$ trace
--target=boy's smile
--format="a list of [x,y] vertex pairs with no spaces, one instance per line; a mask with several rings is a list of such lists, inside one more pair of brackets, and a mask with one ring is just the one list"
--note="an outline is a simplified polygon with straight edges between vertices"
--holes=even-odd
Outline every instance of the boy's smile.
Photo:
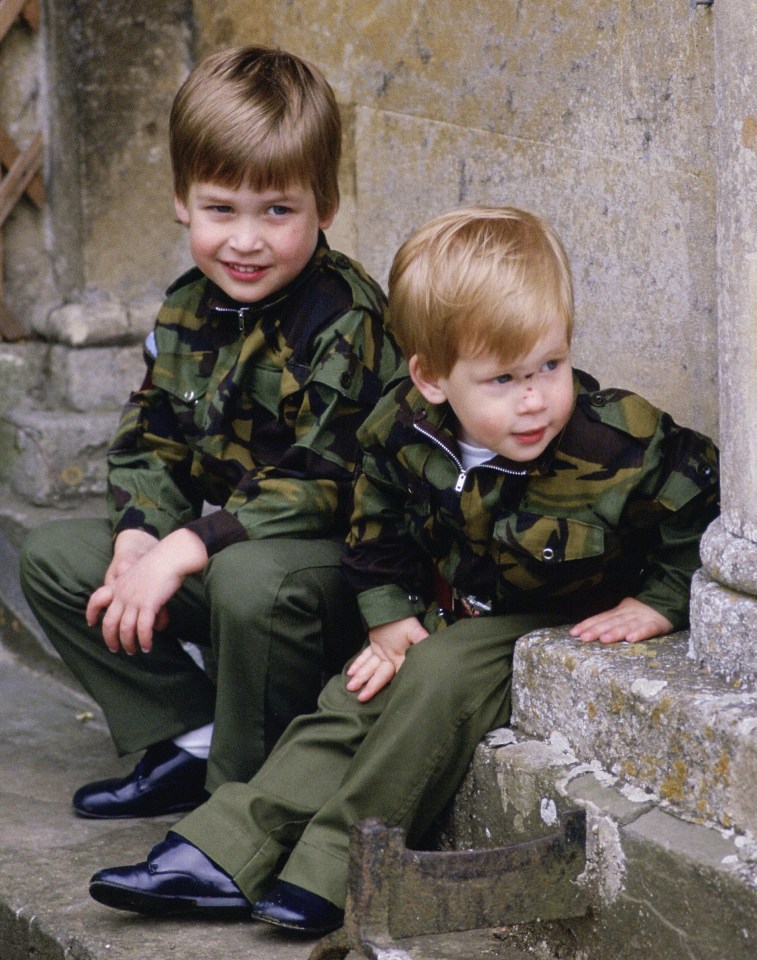
[[316,247],[319,229],[328,229],[334,216],[319,217],[313,190],[308,186],[293,185],[284,190],[267,190],[259,192],[246,187],[232,188],[209,182],[191,184],[186,201],[175,198],[177,218],[188,226],[191,254],[197,266],[231,298],[243,303],[255,303],[280,290],[297,277],[310,259]]
[[574,395],[570,349],[563,328],[556,324],[527,355],[504,364],[495,354],[459,357],[446,377],[428,378],[422,371],[417,355],[410,360],[411,377],[427,401],[433,403],[449,402],[459,422],[459,439],[472,445],[485,448],[519,463],[538,458],[564,427],[573,409]]

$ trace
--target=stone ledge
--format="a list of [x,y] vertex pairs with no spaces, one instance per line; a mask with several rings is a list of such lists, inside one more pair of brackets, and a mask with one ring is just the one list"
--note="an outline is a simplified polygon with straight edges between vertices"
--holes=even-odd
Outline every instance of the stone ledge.
[[569,637],[564,630],[542,630],[526,636],[516,646],[513,691],[513,724],[521,735],[546,741],[558,734],[582,762],[595,762],[633,787],[647,791],[674,813],[696,822],[705,821],[757,835],[757,797],[753,788],[757,778],[757,693],[744,690],[699,667],[688,658],[688,635],[684,632],[634,645],[584,645]]
[[109,300],[94,300],[90,302],[81,302],[65,304],[51,310],[47,317],[35,323],[34,332],[46,340],[74,347],[124,345],[140,343],[153,327],[160,305],[159,301],[136,304],[126,304]]
[[4,647],[13,653],[24,664],[43,674],[53,676],[66,687],[76,690],[80,688],[37,623],[21,591],[18,576],[19,550],[25,534],[43,523],[62,518],[106,516],[105,498],[90,497],[78,504],[69,504],[67,509],[55,509],[47,507],[38,507],[16,498],[6,492],[3,496],[0,511],[0,631]]
[[448,848],[492,846],[515,843],[549,833],[558,815],[578,806],[587,812],[587,868],[581,881],[587,886],[592,904],[588,917],[557,922],[524,924],[508,928],[512,943],[528,948],[531,953],[581,960],[637,960],[641,957],[695,957],[699,960],[753,960],[757,938],[757,847],[734,833],[710,825],[689,823],[660,807],[655,798],[602,770],[598,763],[585,764],[572,752],[562,735],[555,734],[549,742],[525,739],[516,731],[505,729],[492,732],[478,748],[468,774],[441,825],[436,841]]
[[118,421],[119,412],[53,412],[22,407],[0,417],[0,477],[16,495],[37,506],[54,506],[64,502],[80,502],[84,497],[104,494],[106,486],[106,449]]

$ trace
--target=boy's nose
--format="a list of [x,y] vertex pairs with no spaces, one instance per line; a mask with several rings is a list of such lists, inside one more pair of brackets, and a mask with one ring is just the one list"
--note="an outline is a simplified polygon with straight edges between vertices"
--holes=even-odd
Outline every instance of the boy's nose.
[[242,252],[249,252],[262,248],[262,235],[256,224],[251,222],[245,223],[241,221],[235,224],[235,228],[229,238],[229,242],[233,249]]
[[532,384],[526,384],[521,397],[520,406],[521,410],[528,412],[544,409],[546,405],[546,401],[544,393]]

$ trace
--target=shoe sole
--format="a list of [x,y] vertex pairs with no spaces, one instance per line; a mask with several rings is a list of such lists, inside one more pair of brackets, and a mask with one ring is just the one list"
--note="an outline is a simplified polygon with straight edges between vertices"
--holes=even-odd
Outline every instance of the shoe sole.
[[132,819],[146,819],[159,817],[179,813],[190,812],[203,804],[209,798],[209,794],[204,800],[198,801],[191,804],[185,804],[177,805],[157,811],[153,811],[137,813],[113,814],[105,814],[85,811],[73,806],[72,811],[76,816],[84,819],[107,820]]
[[182,897],[166,897],[140,892],[106,883],[94,882],[89,886],[89,893],[96,901],[111,908],[157,916],[172,916],[192,913],[218,919],[227,919],[231,920],[250,919],[250,905],[248,901],[231,903],[222,899]]
[[313,927],[305,927],[277,919],[265,914],[252,911],[250,915],[253,920],[264,922],[271,925],[294,932],[303,936],[322,936],[342,927],[343,923],[328,925],[319,928]]

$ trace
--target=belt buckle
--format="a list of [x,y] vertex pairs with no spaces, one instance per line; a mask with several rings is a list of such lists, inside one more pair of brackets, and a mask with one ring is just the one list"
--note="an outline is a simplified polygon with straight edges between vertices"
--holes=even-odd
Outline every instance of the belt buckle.
[[456,591],[455,598],[465,612],[465,615],[472,618],[491,614],[492,610],[492,602],[481,599],[471,595],[464,595]]

